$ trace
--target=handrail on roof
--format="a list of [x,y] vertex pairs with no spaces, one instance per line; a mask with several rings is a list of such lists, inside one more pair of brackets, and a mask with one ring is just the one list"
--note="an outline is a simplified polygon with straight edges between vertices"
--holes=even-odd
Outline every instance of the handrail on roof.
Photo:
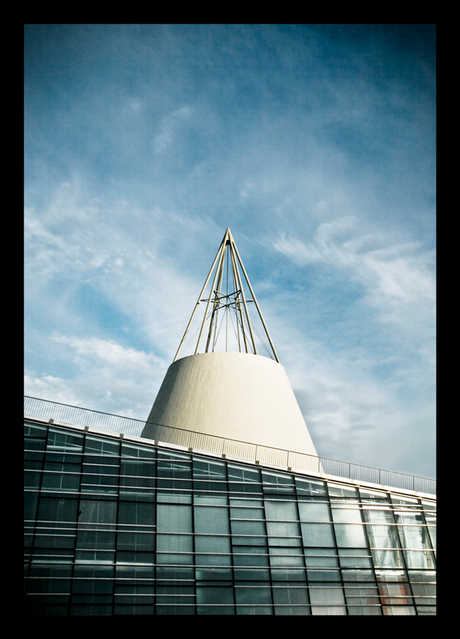
[[[249,461],[284,467],[289,469],[328,475],[434,495],[436,494],[436,479],[428,478],[322,457],[299,452],[272,448],[241,441],[156,424],[155,440],[167,442],[167,432],[173,432],[181,436],[180,444],[192,449],[205,450],[231,458],[237,457]],[[74,425],[86,426],[99,430],[136,437],[140,437],[145,421],[28,396],[24,396],[24,415],[50,419]]]

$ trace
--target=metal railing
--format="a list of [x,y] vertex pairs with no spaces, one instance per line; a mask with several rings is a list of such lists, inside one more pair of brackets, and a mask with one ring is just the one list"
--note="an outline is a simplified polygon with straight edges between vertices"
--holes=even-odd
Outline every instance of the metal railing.
[[[434,495],[436,494],[436,480],[428,478],[322,457],[240,441],[163,425],[150,423],[149,439],[166,443],[173,441],[175,445],[190,449],[209,452],[230,458],[307,472],[347,479]],[[96,429],[129,436],[140,437],[146,422],[144,421],[36,398],[24,396],[24,414],[28,416]]]

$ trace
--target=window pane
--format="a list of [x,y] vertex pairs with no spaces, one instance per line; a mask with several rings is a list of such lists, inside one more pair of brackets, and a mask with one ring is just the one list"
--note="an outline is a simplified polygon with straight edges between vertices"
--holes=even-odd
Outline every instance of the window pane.
[[88,523],[116,523],[117,504],[115,501],[103,500],[94,500],[82,499],[80,502],[79,524]]
[[329,490],[329,494],[332,500],[335,501],[345,499],[351,501],[359,501],[357,489],[349,486],[331,483],[328,484]]
[[157,509],[157,528],[158,532],[192,532],[192,506],[175,504],[158,504]]
[[297,491],[298,496],[304,499],[308,497],[313,498],[319,498],[323,497],[327,498],[327,492],[326,487],[324,482],[320,480],[312,480],[305,478],[295,477],[295,480]]
[[61,430],[50,428],[47,445],[47,450],[65,451],[74,452],[81,452],[83,449],[83,433],[79,434],[79,433],[68,432]]
[[359,509],[347,508],[340,508],[334,507],[331,509],[333,521],[336,522],[361,523],[361,513]]
[[118,524],[133,524],[154,526],[155,522],[155,504],[146,502],[131,502],[125,501],[119,503]]
[[235,535],[266,535],[265,526],[265,522],[263,521],[251,520],[253,521],[244,521],[232,520],[231,525],[232,534]]
[[78,501],[76,499],[66,498],[48,498],[42,497],[40,500],[38,515],[38,520],[51,521],[76,522],[77,518]]
[[275,608],[275,614],[280,615],[310,615],[308,592],[307,588],[297,587],[293,584],[294,587],[281,587],[277,584],[273,589],[273,598],[274,604],[278,604]]
[[337,567],[339,566],[336,548],[304,548],[303,551],[305,555],[305,562],[308,567]]
[[306,522],[325,522],[331,520],[329,509],[329,505],[325,503],[305,502],[298,502],[300,520]]
[[295,494],[295,488],[294,481],[292,476],[274,472],[262,471],[262,477],[264,493],[271,494]]
[[[197,553],[215,553],[217,554],[222,553],[230,553],[230,538],[227,536],[217,536],[197,535],[195,538],[195,549]],[[227,559],[225,559],[226,563]]]
[[265,500],[265,511],[267,519],[283,521],[292,520],[297,520],[297,510],[296,503],[291,501],[273,501]]
[[340,547],[352,547],[356,548],[359,547],[366,548],[366,542],[363,528],[361,525],[347,524],[334,524],[337,541],[337,545]]
[[194,512],[195,522],[194,520],[195,532],[199,533],[222,534],[229,534],[229,514],[227,508],[208,506],[195,506]]
[[235,566],[255,566],[268,567],[268,558],[266,548],[250,546],[240,546],[233,552],[233,562]]
[[230,491],[247,492],[256,492],[260,493],[262,489],[261,484],[260,471],[256,469],[246,468],[239,466],[228,465],[228,473],[229,489]]
[[372,548],[379,548],[383,549],[390,548],[398,548],[399,544],[396,526],[378,525],[368,525],[366,528],[368,535],[369,543]]
[[92,435],[87,435],[85,441],[85,448],[84,450],[85,454],[96,455],[118,456],[120,449],[120,443],[119,441],[101,437],[97,437]]
[[302,523],[301,528],[303,543],[304,546],[329,547],[335,547],[335,541],[331,524],[323,523]]
[[190,535],[159,534],[157,537],[157,546],[158,552],[192,552],[193,548],[193,537]]

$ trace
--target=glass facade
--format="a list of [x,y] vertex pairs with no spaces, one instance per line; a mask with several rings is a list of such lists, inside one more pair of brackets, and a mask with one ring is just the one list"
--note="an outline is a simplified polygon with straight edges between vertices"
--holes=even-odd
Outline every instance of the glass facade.
[[31,420],[25,421],[25,610],[28,615],[435,615],[435,538],[436,504],[434,499],[334,481],[162,447],[147,442]]

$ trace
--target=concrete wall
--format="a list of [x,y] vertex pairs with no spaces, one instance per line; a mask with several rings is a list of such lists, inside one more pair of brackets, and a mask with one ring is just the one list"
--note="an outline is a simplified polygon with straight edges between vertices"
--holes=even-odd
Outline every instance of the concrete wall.
[[[316,455],[316,451],[299,407],[284,369],[279,363],[262,356],[242,353],[219,352],[194,355],[177,360],[169,368],[147,421],[193,431]],[[153,430],[146,424],[142,437],[153,438]]]

